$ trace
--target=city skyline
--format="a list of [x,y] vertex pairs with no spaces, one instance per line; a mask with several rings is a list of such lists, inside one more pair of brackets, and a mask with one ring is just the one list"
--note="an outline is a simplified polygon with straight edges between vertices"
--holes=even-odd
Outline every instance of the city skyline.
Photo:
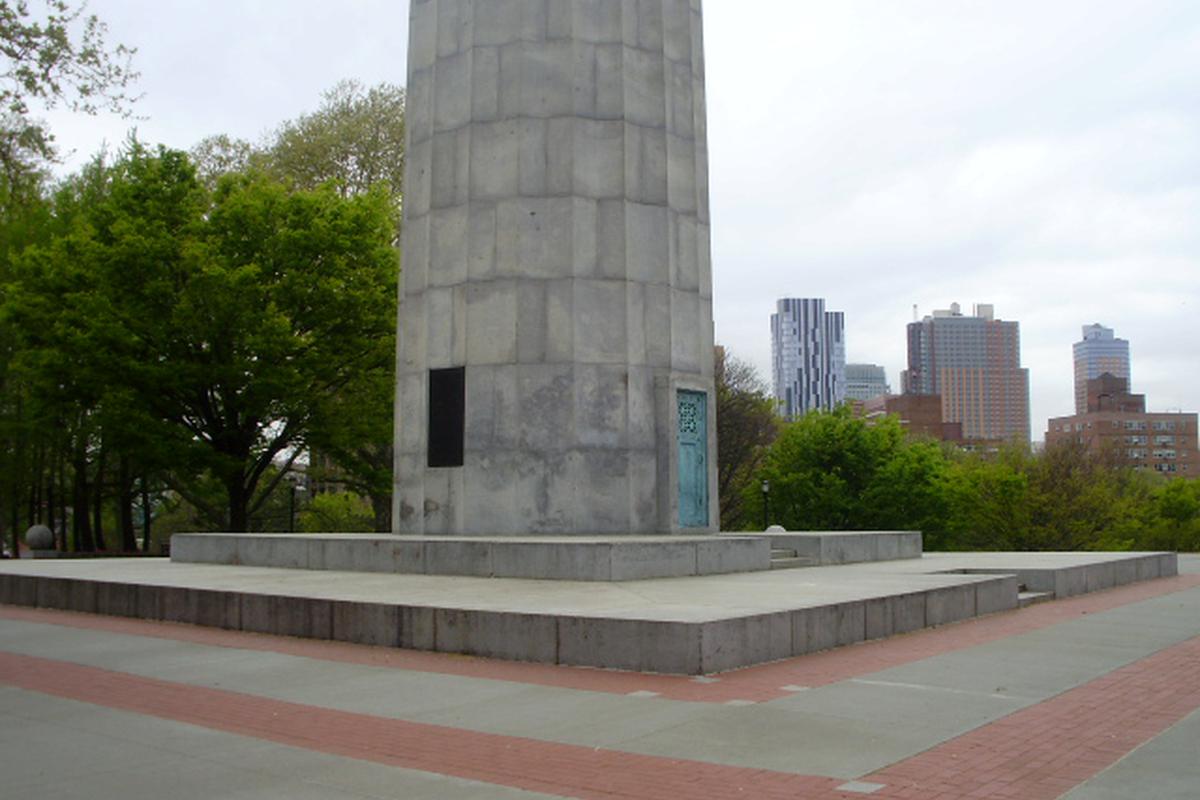
[[[1200,110],[1194,102],[1194,75],[1200,75],[1200,7],[1178,0],[1096,6],[1073,0],[1048,6],[1030,1],[952,6],[925,0],[889,7],[857,0],[834,4],[789,0],[762,0],[750,14],[733,2],[705,5],[716,339],[770,380],[770,340],[762,334],[774,299],[784,296],[820,296],[848,315],[847,360],[884,364],[894,387],[904,360],[904,331],[916,304],[921,314],[955,300],[990,299],[1021,323],[1024,362],[1031,372],[1033,430],[1074,408],[1071,346],[1083,325],[1099,320],[1135,344],[1137,387],[1160,409],[1200,407],[1200,379],[1189,335],[1200,299],[1200,233],[1193,221],[1200,213]],[[96,0],[89,8],[110,24],[110,38],[138,47],[142,121],[44,114],[77,167],[106,143],[118,147],[133,126],[146,141],[188,149],[206,135],[224,133],[252,140],[319,104],[320,94],[342,78],[403,84],[408,4],[367,0],[337,7],[301,0],[283,6],[218,0],[164,4],[140,0]]]

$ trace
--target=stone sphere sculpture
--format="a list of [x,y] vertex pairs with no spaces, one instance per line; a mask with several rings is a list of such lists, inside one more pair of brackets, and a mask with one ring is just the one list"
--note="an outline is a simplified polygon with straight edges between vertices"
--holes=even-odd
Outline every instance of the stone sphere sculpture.
[[25,540],[27,545],[33,550],[52,550],[55,546],[55,538],[51,529],[44,525],[38,524],[30,527],[25,534]]
[[787,531],[783,526],[777,525],[771,525],[766,532],[769,533],[786,533]]

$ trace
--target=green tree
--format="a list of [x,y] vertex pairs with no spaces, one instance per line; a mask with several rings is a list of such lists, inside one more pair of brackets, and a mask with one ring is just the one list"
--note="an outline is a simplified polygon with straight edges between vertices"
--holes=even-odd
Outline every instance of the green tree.
[[[342,81],[323,96],[319,109],[282,125],[262,152],[248,153],[236,143],[214,142],[211,150],[261,165],[271,174],[305,189],[331,184],[342,196],[349,197],[383,189],[389,193],[395,241],[399,240],[402,183],[405,159],[405,90],[387,83],[368,88],[355,81]],[[390,531],[393,457],[394,366],[360,373],[330,401],[338,410],[313,429],[310,441],[313,448],[310,470],[314,478],[335,485],[370,498],[378,531]],[[394,347],[394,331],[381,346]]]
[[1146,523],[1133,543],[1137,549],[1152,550],[1173,550],[1187,552],[1200,552],[1200,480],[1177,478],[1163,481],[1152,489]]
[[1024,449],[1008,448],[997,457],[983,457],[974,453],[957,453],[950,465],[949,484],[949,517],[945,534],[928,542],[930,550],[1017,550],[1025,547],[1031,525],[1030,484],[1028,469],[1029,456]]
[[405,147],[405,93],[402,88],[386,83],[368,88],[356,81],[347,80],[339,83],[323,95],[321,106],[315,111],[283,124],[266,150],[268,169],[304,188],[313,188],[331,181],[345,197],[365,193],[382,183],[388,185],[398,208],[403,178]]
[[1027,539],[1019,543],[1019,549],[1061,551],[1127,548],[1140,526],[1136,509],[1143,501],[1137,494],[1146,484],[1134,478],[1132,468],[1110,465],[1079,443],[1064,443],[1047,448],[1039,458],[1030,458],[1027,463],[1030,485],[1028,500],[1031,517]]
[[199,180],[210,190],[215,189],[221,178],[227,175],[243,173],[263,166],[263,153],[249,142],[222,134],[205,137],[189,151],[189,155],[196,168]]
[[[946,534],[950,512],[949,467],[941,446],[932,440],[904,438],[882,461],[862,491],[860,505],[860,526],[878,530],[922,530],[929,549],[937,549]],[[894,420],[891,424],[900,425]]]
[[301,530],[307,532],[369,532],[375,529],[374,511],[369,500],[349,492],[341,492],[336,494],[324,493],[315,496],[299,515],[298,525]]
[[138,76],[130,64],[135,51],[123,45],[110,46],[106,40],[107,26],[94,15],[85,15],[86,2],[77,5],[65,0],[45,0],[45,15],[34,16],[26,0],[0,0],[0,58],[3,64],[0,76],[0,162],[10,187],[21,182],[41,164],[56,158],[53,133],[31,116],[34,104],[46,108],[62,106],[81,113],[94,114],[105,111],[128,115],[135,99],[126,92]]
[[724,347],[717,347],[715,354],[716,413],[718,462],[718,484],[721,513],[721,529],[729,531],[754,528],[756,523],[749,518],[745,496],[749,484],[758,484],[758,472],[766,449],[776,437],[780,424],[765,384],[750,364],[730,355]]
[[[829,412],[813,412],[786,426],[766,454],[760,476],[770,481],[771,521],[793,530],[858,530],[878,528],[916,529],[935,520],[940,527],[946,501],[945,470],[940,450],[930,443],[910,442],[895,416],[869,422],[855,416],[848,405]],[[753,503],[754,485],[746,491],[747,502]]]
[[[74,332],[75,352],[97,354],[91,361],[68,362],[80,381],[102,386],[101,407],[119,408],[125,431],[137,431],[160,452],[170,452],[171,486],[221,527],[244,531],[254,510],[267,500],[285,469],[259,486],[277,458],[295,458],[313,430],[330,422],[339,393],[363,372],[391,367],[396,267],[388,196],[380,190],[345,199],[329,188],[295,191],[262,175],[226,176],[212,194],[205,190],[185,154],[161,149],[152,153],[135,144],[108,173],[107,193],[67,234],[30,258],[42,275],[78,271],[91,283],[62,303],[61,326]],[[225,508],[220,510],[190,488],[201,473],[211,475],[224,488]]]

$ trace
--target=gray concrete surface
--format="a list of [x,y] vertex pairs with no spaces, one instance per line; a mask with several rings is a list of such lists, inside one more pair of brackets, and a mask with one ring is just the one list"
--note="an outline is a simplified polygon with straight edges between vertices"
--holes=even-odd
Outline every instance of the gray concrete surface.
[[[981,645],[966,647],[765,703],[739,707],[625,696],[477,678],[323,661],[276,653],[6,620],[0,621],[0,650],[328,708],[577,745],[854,780],[1016,711],[1046,700],[1167,647],[1200,636],[1200,588],[1134,603]],[[519,798],[541,796],[324,755],[0,687],[0,740],[6,791],[29,797],[157,796],[262,798],[287,797]],[[1069,800],[1108,800],[1131,797],[1180,800],[1195,798],[1198,719],[1195,713],[1065,797]],[[46,752],[70,752],[72,757],[47,768]],[[1181,572],[1200,573],[1200,558],[1185,557]]]
[[[807,691],[765,704],[740,707],[623,696],[351,664],[335,664],[285,655],[16,622],[2,622],[4,651],[213,688],[223,688],[278,700],[519,737],[529,737],[673,758],[690,758],[730,765],[853,779],[923,751],[932,746],[1089,681],[1172,644],[1200,635],[1200,590],[1192,590],[1190,603],[1173,594],[1050,628],[946,654]],[[1156,628],[1158,634],[1129,640],[1124,634],[1136,628]]]
[[[301,800],[375,800],[392,797],[407,800],[550,800],[550,796],[417,771],[391,767],[204,729],[195,726],[103,708],[0,686],[0,745],[4,793],[9,797],[91,800],[122,797],[131,800],[168,797],[178,800],[213,800],[217,798],[285,798]],[[70,752],[70,759],[52,757],[60,752]]]
[[1109,769],[1064,796],[1063,800],[1129,800],[1133,798],[1146,798],[1150,800],[1193,800],[1200,795],[1200,712],[1196,712],[1165,733],[1135,751]]

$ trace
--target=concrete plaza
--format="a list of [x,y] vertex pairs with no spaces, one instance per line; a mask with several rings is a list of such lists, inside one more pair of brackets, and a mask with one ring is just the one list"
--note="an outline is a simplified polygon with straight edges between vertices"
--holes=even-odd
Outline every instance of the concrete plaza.
[[812,798],[1195,798],[1200,781],[1200,557],[1181,557],[1181,574],[709,677],[668,676],[508,662],[10,606],[0,607],[0,774],[6,796],[49,798],[141,797],[206,798],[686,798],[771,797]]

